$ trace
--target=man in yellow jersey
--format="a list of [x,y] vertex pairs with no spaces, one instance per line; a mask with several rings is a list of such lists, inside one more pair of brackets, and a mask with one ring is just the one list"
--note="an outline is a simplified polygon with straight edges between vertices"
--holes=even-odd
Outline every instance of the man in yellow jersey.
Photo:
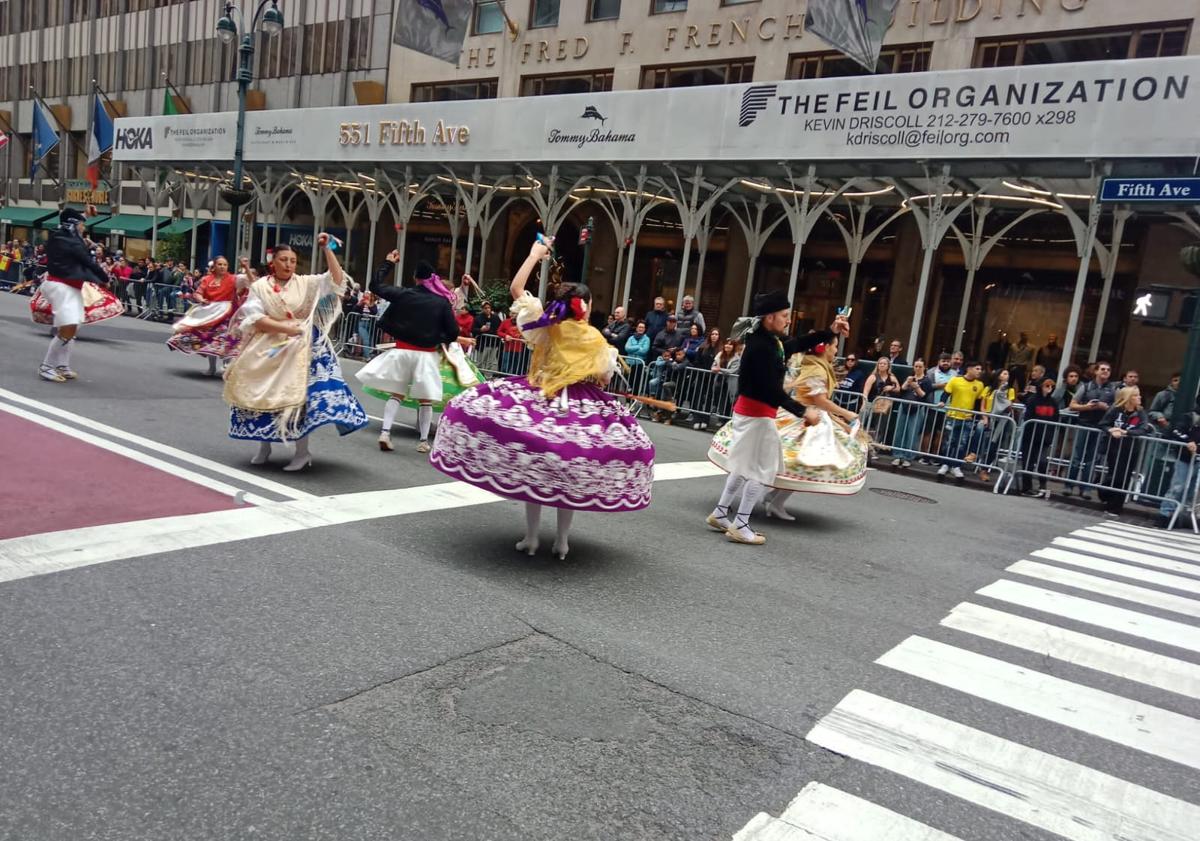
[[949,472],[957,479],[963,479],[963,474],[960,465],[967,450],[975,423],[975,416],[971,414],[986,388],[981,380],[982,368],[981,363],[972,361],[966,365],[963,374],[952,378],[943,386],[946,402],[946,424],[942,452],[944,460],[937,473],[940,478]]

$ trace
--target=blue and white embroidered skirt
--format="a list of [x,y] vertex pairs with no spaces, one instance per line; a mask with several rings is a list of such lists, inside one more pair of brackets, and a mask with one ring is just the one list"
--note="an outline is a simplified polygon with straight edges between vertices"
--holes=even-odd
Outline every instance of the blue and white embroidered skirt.
[[279,426],[280,414],[232,408],[230,419],[230,437],[236,439],[275,442],[303,437],[323,425],[334,423],[340,435],[345,435],[367,426],[369,421],[364,409],[346,384],[336,357],[330,352],[328,344],[322,340],[319,333],[314,328],[305,413],[297,435],[285,438]]

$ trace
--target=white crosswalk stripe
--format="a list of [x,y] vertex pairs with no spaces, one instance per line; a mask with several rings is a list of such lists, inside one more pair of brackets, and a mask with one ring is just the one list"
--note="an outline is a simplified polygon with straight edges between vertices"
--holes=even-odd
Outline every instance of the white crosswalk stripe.
[[1151,545],[1163,542],[1171,542],[1200,547],[1200,535],[1178,530],[1169,532],[1159,529],[1142,527],[1120,522],[1107,522],[1096,526],[1128,533],[1135,538],[1141,538]]
[[1034,551],[1032,557],[1055,561],[1069,565],[1183,591],[1200,594],[1200,579],[1150,569],[1132,564],[1115,561],[1051,547]]
[[978,590],[978,594],[1072,620],[1200,653],[1200,628],[1183,623],[1153,616],[1072,595],[1032,586],[1015,581],[1001,580]]
[[1195,828],[1200,825],[1200,807],[1125,781],[1096,770],[866,692],[854,690],[807,735],[809,740],[834,752],[875,765],[1059,835],[1080,841],[1195,841]]
[[1187,616],[1200,617],[1200,600],[1190,599],[1156,590],[1115,581],[1110,579],[1078,572],[1031,561],[1019,561],[1006,569],[1010,572],[1093,592],[1103,595]]
[[[920,685],[940,696],[948,718],[860,689],[852,690],[807,736],[809,741],[884,775],[900,775],[925,787],[901,790],[916,800],[938,791],[983,810],[978,826],[1012,819],[1076,841],[1196,841],[1200,836],[1200,805],[1159,791],[1164,768],[1200,769],[1200,718],[1194,717],[1200,689],[1200,537],[1108,522],[1074,531],[1007,567],[1005,577],[976,591],[982,602],[959,603],[940,623],[942,639],[911,635],[875,661],[888,674],[908,676],[907,692]],[[813,780],[777,818],[764,812],[755,816],[735,838],[742,841],[952,841],[962,813],[938,828]],[[998,716],[977,720],[982,699],[999,717],[1032,716],[1040,726],[1016,742],[972,726]],[[1106,745],[1119,745],[1144,760],[1119,763],[1121,778],[1091,765]],[[988,838],[1017,837],[1001,824]],[[1076,667],[1066,677],[1056,663]],[[1031,669],[1029,654],[1042,658]],[[1138,783],[1155,780],[1155,789]]]
[[1088,554],[1107,557],[1149,565],[1158,566],[1162,561],[1155,555],[1161,555],[1180,559],[1184,562],[1169,568],[1200,576],[1200,558],[1192,557],[1195,553],[1163,546],[1149,547],[1145,550],[1129,548],[1129,541],[1125,541],[1123,546],[1110,545],[1106,542],[1059,537],[1053,541],[1054,546],[1078,551]]
[[805,786],[778,819],[762,812],[734,837],[734,841],[881,841],[960,841],[956,837],[940,831],[850,794],[813,781]]
[[955,607],[949,616],[940,622],[943,626],[1063,661],[1195,698],[1200,699],[1200,665],[1059,627],[1032,619],[970,603],[964,603]]
[[1151,553],[1156,556],[1174,557],[1200,565],[1200,547],[1192,547],[1163,540],[1151,542],[1135,538],[1124,532],[1097,527],[1090,527],[1072,532],[1072,536],[1085,540],[1111,545],[1117,548],[1128,548],[1134,545],[1140,553]]
[[977,697],[1191,767],[1200,768],[1200,721],[1000,660],[936,641],[914,636],[909,638],[876,661],[880,664]]

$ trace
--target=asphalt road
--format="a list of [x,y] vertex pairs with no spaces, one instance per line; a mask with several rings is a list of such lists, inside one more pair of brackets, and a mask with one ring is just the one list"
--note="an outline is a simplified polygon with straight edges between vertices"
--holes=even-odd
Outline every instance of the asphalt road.
[[[0,526],[21,524],[58,499],[48,544],[70,539],[79,512],[101,512],[124,523],[76,533],[98,543],[115,528],[111,559],[46,574],[14,574],[16,552],[38,536],[0,540],[0,839],[729,839],[761,811],[778,817],[801,788],[817,781],[962,839],[997,841],[1116,837],[1064,831],[841,748],[835,752],[807,738],[854,690],[865,691],[1166,795],[1165,822],[1200,804],[1199,751],[1187,762],[1200,710],[1200,648],[1112,631],[975,593],[1004,579],[1089,599],[1114,616],[1121,608],[1199,632],[1200,548],[1127,532],[1127,545],[1165,563],[1154,544],[1178,547],[1178,581],[1139,583],[1164,597],[1114,594],[1005,570],[1098,518],[1094,513],[875,471],[858,497],[792,500],[796,523],[758,521],[770,541],[759,549],[731,545],[702,524],[723,482],[717,475],[657,481],[650,510],[632,515],[579,515],[566,562],[518,555],[521,509],[508,501],[420,505],[447,484],[412,448],[411,430],[397,429],[395,454],[379,453],[372,429],[341,439],[326,430],[314,437],[315,468],[294,476],[269,467],[255,473],[287,486],[278,494],[201,464],[197,473],[264,496],[262,509],[299,505],[340,511],[372,490],[387,514],[334,523],[295,514],[288,530],[244,539],[220,517],[258,516],[251,510],[198,514],[187,541],[164,548],[154,516],[171,517],[172,489],[150,491],[134,469],[114,492],[84,454],[65,462],[46,451],[44,470],[30,471],[20,426],[0,440]],[[26,299],[0,293],[0,418],[21,411],[62,424],[61,436],[88,435],[184,466],[164,445],[248,473],[253,447],[228,439],[219,381],[203,377],[204,362],[166,350],[167,327],[126,318],[85,329],[73,359],[81,379],[61,386],[35,378],[48,334],[28,321]],[[955,666],[930,676],[874,662],[913,635],[1168,713],[1176,748],[1135,732],[1123,741],[1085,721],[1062,721],[979,684],[949,687]],[[1164,688],[939,625],[952,609],[968,601],[1170,658],[1183,687]],[[660,465],[703,462],[708,439],[692,430],[649,425]],[[1133,838],[1188,838],[1152,828],[1138,835],[1118,800],[1111,816]],[[1134,576],[1092,569],[1105,582]]]

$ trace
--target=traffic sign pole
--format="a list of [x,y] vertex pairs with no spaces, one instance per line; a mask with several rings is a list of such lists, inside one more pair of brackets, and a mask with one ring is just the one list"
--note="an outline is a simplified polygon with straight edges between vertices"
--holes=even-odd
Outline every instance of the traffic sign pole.
[[[1191,417],[1197,392],[1200,387],[1200,312],[1196,312],[1189,330],[1187,348],[1181,374],[1181,380],[1172,415],[1172,426],[1175,430],[1186,431],[1191,427]],[[1195,274],[1196,255],[1200,253],[1200,246],[1188,246],[1180,253],[1185,266]]]

